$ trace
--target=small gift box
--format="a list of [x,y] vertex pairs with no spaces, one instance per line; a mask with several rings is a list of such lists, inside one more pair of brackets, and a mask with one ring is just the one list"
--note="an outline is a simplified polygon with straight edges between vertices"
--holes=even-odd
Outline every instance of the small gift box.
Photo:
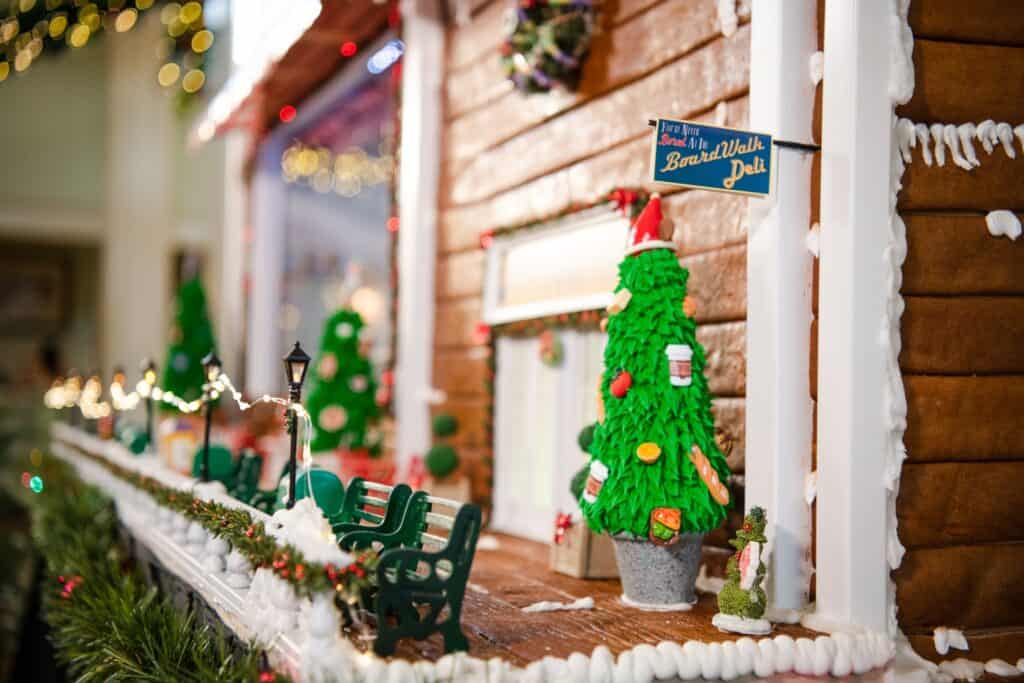
[[556,518],[554,537],[550,554],[550,567],[552,571],[579,578],[615,578],[619,576],[612,540],[608,535],[593,533],[582,519],[573,519],[569,514],[559,514]]

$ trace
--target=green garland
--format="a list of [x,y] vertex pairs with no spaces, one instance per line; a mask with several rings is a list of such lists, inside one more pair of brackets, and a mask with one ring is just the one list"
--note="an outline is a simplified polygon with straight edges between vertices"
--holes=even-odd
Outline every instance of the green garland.
[[589,0],[520,0],[515,8],[511,9],[507,19],[509,35],[501,47],[501,62],[507,76],[519,91],[526,93],[545,93],[556,87],[575,89],[580,78],[582,62],[588,52],[594,28],[595,11]]
[[306,560],[298,549],[290,545],[279,546],[273,536],[268,536],[263,523],[254,520],[248,512],[197,498],[186,492],[165,486],[154,479],[128,470],[70,444],[66,444],[85,457],[101,465],[115,476],[150,494],[160,506],[168,507],[191,521],[197,522],[210,533],[226,540],[256,568],[270,568],[281,579],[289,583],[300,597],[309,597],[327,590],[335,591],[339,599],[353,605],[371,585],[378,560],[377,554],[372,550],[363,551],[350,565],[338,567],[331,564],[319,565]]
[[43,606],[59,659],[80,682],[107,681],[242,681],[281,682],[289,679],[261,667],[262,652],[250,646],[239,653],[227,639],[209,626],[197,622],[193,612],[179,613],[168,599],[146,585],[116,541],[116,513],[110,500],[93,488],[84,485],[64,467],[51,467],[47,475],[48,488],[33,501],[32,531],[36,546],[46,560],[46,581],[43,592]]

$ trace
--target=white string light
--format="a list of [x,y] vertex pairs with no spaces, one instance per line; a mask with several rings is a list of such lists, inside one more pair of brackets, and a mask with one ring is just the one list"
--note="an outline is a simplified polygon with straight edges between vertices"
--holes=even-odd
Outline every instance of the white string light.
[[[98,401],[103,390],[97,377],[90,378],[83,389],[77,389],[80,381],[77,377],[72,377],[61,384],[58,380],[44,395],[44,403],[48,408],[57,409],[78,406],[86,418],[93,419],[109,416],[113,410],[122,411],[134,410],[142,399],[152,399],[174,407],[182,413],[191,414],[200,410],[204,404],[203,399],[187,401],[166,390],[143,379],[137,383],[135,391],[126,394],[120,382],[111,383],[110,390],[112,404],[105,401]],[[308,473],[311,468],[312,458],[311,453],[312,423],[310,415],[300,403],[267,394],[251,402],[246,401],[226,373],[220,372],[214,380],[203,385],[203,394],[208,393],[211,401],[228,392],[242,412],[262,403],[279,405],[292,412],[302,423],[302,460],[303,472]],[[311,480],[307,475],[307,485],[311,486]]]

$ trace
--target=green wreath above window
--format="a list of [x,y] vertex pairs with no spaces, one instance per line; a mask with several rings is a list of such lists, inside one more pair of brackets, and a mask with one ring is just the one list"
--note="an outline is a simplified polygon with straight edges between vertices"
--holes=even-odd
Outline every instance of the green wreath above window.
[[578,85],[582,62],[589,49],[595,22],[595,10],[591,0],[520,0],[514,8],[510,8],[507,18],[508,37],[501,47],[501,60],[506,73],[517,89],[525,93],[547,92],[557,87],[572,90]]

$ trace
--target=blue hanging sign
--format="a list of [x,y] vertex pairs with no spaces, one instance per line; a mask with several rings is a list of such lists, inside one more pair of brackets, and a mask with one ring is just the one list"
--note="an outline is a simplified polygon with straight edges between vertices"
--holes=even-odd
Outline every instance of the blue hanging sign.
[[760,196],[770,195],[772,183],[772,135],[698,123],[660,118],[655,121],[655,132],[652,153],[653,181],[715,191]]

